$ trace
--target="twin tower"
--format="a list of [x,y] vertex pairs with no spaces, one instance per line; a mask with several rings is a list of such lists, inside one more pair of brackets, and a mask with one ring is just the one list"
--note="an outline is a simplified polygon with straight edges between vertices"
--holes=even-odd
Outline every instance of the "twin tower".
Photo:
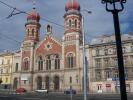
[[[79,3],[75,0],[70,0],[66,3],[65,8],[66,13],[64,15],[64,19],[65,21],[64,26],[65,30],[64,35],[64,40],[69,40],[67,39],[71,40],[72,39],[71,37],[73,37],[73,39],[76,38],[79,37],[77,38],[81,38],[82,37],[81,30],[81,17],[82,19],[80,12],[80,7]],[[25,42],[27,41],[31,41],[35,43],[39,41],[40,29],[41,26],[39,22],[40,20],[40,16],[38,12],[37,12],[35,8],[34,7],[27,17],[27,21],[25,25],[26,29],[26,32],[24,40]],[[49,32],[47,33],[52,32],[52,28],[49,24],[47,27],[47,32]],[[75,33],[76,32],[75,36],[72,36],[70,34],[73,33],[73,32]],[[78,34],[78,36],[76,37],[76,35]],[[70,36],[69,38],[69,34],[70,35]]]
[[[38,88],[42,88],[42,86],[48,88],[51,86],[54,87],[54,90],[62,90],[67,88],[74,87],[80,90],[81,90],[82,86],[81,84],[82,82],[81,78],[82,68],[81,59],[80,61],[81,56],[80,51],[80,47],[82,44],[82,26],[81,28],[82,20],[81,22],[82,17],[80,11],[80,7],[79,3],[75,0],[70,0],[65,4],[65,9],[66,13],[64,15],[64,30],[65,28],[64,34],[61,41],[59,41],[53,37],[52,31],[52,27],[49,25],[47,25],[46,34],[44,39],[40,41],[40,28],[41,26],[39,22],[41,18],[39,14],[34,7],[30,13],[29,13],[27,17],[27,21],[25,25],[26,29],[24,40],[21,47],[21,71],[21,77],[27,77],[27,84],[23,84],[23,79],[21,85],[24,85],[22,86],[31,90]],[[56,81],[49,82],[48,80],[51,76],[51,79],[56,80]],[[41,65],[39,61],[43,62],[41,63]],[[73,79],[75,83],[72,82]],[[49,72],[49,70],[53,70]],[[69,79],[71,80],[69,83]],[[58,62],[57,60],[58,57]],[[49,85],[50,82],[50,86]]]

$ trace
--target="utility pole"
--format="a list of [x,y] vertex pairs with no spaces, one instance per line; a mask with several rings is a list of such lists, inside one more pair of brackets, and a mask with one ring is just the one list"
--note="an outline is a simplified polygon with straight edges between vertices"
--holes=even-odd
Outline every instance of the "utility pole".
[[[123,3],[126,3],[126,0],[101,0],[103,1],[101,2],[106,4],[106,9],[107,11],[112,13],[113,14],[114,26],[115,32],[116,46],[117,50],[118,66],[119,74],[120,88],[121,100],[127,100],[126,88],[125,79],[124,65],[123,60],[122,44],[121,40],[120,27],[119,22],[119,18],[118,13],[122,11],[123,11],[124,7]],[[121,7],[122,8],[117,8],[116,5],[116,3],[119,3]],[[110,9],[109,5],[112,6],[114,7],[111,9]]]

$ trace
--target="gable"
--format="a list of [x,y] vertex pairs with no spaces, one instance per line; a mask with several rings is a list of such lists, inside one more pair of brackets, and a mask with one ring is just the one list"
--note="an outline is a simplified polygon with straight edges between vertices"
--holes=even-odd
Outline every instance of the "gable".
[[35,50],[36,55],[39,55],[37,56],[41,55],[54,54],[58,54],[62,52],[62,50],[61,43],[54,38],[50,35],[47,35],[37,46]]

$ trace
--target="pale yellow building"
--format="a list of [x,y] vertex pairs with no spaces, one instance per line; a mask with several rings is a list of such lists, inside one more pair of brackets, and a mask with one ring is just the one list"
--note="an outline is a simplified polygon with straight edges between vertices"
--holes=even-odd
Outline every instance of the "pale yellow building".
[[5,51],[1,53],[0,56],[0,80],[2,80],[2,82],[0,86],[1,86],[1,90],[2,88],[5,89],[10,88],[11,84],[11,73],[12,75],[11,71],[12,73],[13,58],[14,53],[13,53],[9,51]]
[[22,52],[18,51],[14,53],[13,61],[12,74],[12,89],[14,90],[22,86],[19,85],[21,85],[20,83],[21,73],[21,53]]

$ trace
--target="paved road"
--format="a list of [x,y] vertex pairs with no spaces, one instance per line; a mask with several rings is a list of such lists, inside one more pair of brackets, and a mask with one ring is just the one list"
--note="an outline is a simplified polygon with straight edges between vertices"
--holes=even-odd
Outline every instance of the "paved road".
[[[58,94],[53,93],[55,94],[47,94],[49,95],[41,94],[0,94],[0,100],[76,100],[83,100],[83,95],[74,95],[73,94],[72,99],[71,98],[71,96],[70,95]],[[120,96],[118,95],[89,95],[88,99],[86,100],[120,100]],[[133,95],[128,95],[128,100],[133,100]]]

